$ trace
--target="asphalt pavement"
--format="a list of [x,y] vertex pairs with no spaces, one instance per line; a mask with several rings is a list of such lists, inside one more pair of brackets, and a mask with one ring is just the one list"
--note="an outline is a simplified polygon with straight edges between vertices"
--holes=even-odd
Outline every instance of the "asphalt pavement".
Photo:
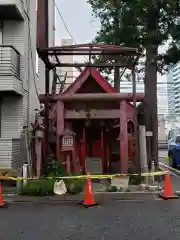
[[57,204],[23,203],[11,203],[8,208],[0,209],[0,239],[13,240],[56,240],[60,239],[79,240],[99,240],[118,240],[116,239],[127,240],[176,240],[180,240],[180,200],[156,201],[146,201],[124,202],[120,201],[106,204],[95,208],[85,209],[73,203],[65,204],[66,203]]
[[[106,201],[96,208],[85,209],[76,204],[76,202],[56,202],[52,203],[32,202],[23,203],[13,202],[9,202],[6,208],[0,208],[0,239],[11,240],[56,240],[60,239],[77,240],[118,240],[116,239],[126,240],[180,240],[180,200],[166,200],[168,201],[149,199],[143,199],[143,196],[140,200],[136,199],[132,200],[122,200]],[[180,179],[177,180],[177,186],[180,185]]]

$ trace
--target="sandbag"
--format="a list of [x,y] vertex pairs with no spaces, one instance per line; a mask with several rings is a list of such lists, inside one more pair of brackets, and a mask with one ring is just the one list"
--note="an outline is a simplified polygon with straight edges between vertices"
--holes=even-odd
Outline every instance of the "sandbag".
[[61,181],[56,181],[54,184],[54,193],[57,195],[62,195],[66,193],[67,191],[66,185],[65,184],[63,180],[59,180]]

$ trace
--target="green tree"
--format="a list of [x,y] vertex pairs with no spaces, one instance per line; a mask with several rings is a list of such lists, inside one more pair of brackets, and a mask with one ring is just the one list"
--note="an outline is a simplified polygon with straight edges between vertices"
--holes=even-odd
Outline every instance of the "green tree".
[[[138,47],[144,50],[148,48],[149,44],[154,50],[168,41],[169,41],[169,47],[165,55],[156,53],[155,61],[157,62],[157,67],[159,72],[163,73],[166,68],[167,64],[175,63],[179,60],[180,54],[179,48],[180,32],[179,34],[180,26],[179,22],[180,6],[180,0],[107,0],[88,0],[92,8],[94,16],[100,18],[101,28],[94,41],[97,42],[103,42],[109,44],[113,44],[125,46]],[[106,61],[101,56],[97,61]],[[139,62],[143,65],[144,61]],[[110,70],[106,72],[109,72],[113,69]]]
[[[139,72],[144,73],[145,91],[145,105],[146,113],[145,111],[146,130],[153,131],[152,144],[152,150],[150,141],[147,142],[149,147],[148,158],[149,165],[151,165],[151,152],[157,168],[158,161],[157,134],[158,130],[157,113],[157,70],[161,73],[167,70],[167,66],[177,63],[180,59],[180,15],[180,0],[100,0],[88,0],[92,8],[94,16],[100,19],[101,28],[96,37],[94,42],[103,42],[109,44],[113,44],[132,47],[137,47],[143,50],[145,58],[141,59],[137,68]],[[169,41],[169,46],[165,54],[158,54],[158,48]],[[115,86],[120,87],[119,78],[115,78]],[[106,61],[106,59],[99,58],[95,61]]]

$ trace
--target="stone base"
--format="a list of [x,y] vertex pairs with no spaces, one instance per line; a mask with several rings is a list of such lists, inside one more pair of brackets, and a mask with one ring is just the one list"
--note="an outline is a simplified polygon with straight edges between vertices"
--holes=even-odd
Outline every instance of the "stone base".
[[166,200],[175,199],[179,199],[179,196],[175,195],[170,196],[166,196],[162,193],[158,195],[160,196],[159,197],[162,199]]
[[99,204],[97,203],[87,205],[82,202],[78,203],[85,208],[89,208],[99,206]]

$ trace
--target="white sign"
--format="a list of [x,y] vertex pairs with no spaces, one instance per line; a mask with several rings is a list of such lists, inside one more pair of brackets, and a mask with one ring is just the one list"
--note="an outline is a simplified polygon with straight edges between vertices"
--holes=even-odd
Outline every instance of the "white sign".
[[146,136],[148,137],[152,137],[153,135],[152,131],[146,131]]

